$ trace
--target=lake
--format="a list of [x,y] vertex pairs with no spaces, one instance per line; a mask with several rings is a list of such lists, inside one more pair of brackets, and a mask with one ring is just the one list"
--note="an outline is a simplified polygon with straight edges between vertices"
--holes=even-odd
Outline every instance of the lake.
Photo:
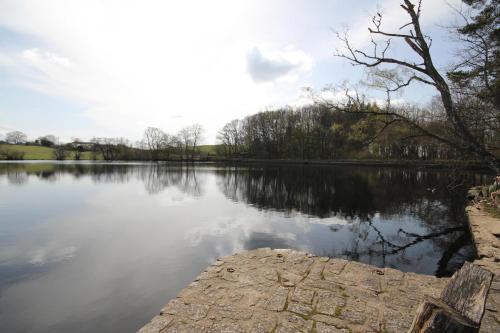
[[216,258],[239,251],[262,247],[299,249],[318,255],[344,258],[407,271],[448,277],[466,260],[472,260],[475,255],[464,213],[466,187],[487,181],[489,177],[477,173],[452,170],[427,171],[422,169],[339,166],[250,165],[246,166],[141,164],[137,163],[71,163],[34,162],[30,163],[0,163],[0,332],[134,332],[152,318],[172,298]]

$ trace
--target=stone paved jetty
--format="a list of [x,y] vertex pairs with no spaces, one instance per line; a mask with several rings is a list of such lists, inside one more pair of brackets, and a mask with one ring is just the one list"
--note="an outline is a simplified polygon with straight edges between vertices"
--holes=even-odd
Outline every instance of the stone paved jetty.
[[219,259],[186,288],[173,300],[147,325],[141,329],[140,333],[165,332],[271,332],[277,333],[296,332],[406,332],[410,327],[417,308],[424,294],[438,295],[448,280],[385,268],[380,268],[355,262],[316,256],[291,250],[273,250],[266,248],[241,253]]

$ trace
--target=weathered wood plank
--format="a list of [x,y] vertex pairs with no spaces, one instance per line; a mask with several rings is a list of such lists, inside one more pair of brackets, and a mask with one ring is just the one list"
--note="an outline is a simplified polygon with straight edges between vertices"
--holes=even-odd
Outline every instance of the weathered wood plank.
[[493,275],[491,272],[479,266],[466,262],[459,271],[454,274],[441,293],[439,300],[426,295],[423,302],[418,309],[411,327],[408,333],[439,333],[443,332],[464,333],[474,333],[479,331],[481,320],[484,313],[487,296],[492,281]]
[[461,314],[456,311],[443,302],[429,296],[425,296],[423,301],[417,310],[417,312],[411,327],[408,333],[440,333],[444,332],[463,333],[474,333],[478,332],[479,328],[476,324],[462,317]]
[[477,325],[480,324],[484,312],[486,300],[493,276],[491,272],[479,266],[465,262],[462,268],[454,274],[441,293],[440,299],[449,306],[457,311],[463,316]]

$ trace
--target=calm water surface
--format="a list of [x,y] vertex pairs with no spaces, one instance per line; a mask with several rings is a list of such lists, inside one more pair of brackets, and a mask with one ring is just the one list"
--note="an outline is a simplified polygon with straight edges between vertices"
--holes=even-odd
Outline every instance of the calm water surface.
[[449,275],[466,260],[475,256],[464,218],[464,187],[484,181],[484,176],[467,173],[372,167],[271,166],[236,167],[207,165],[192,166],[144,164],[114,164],[0,163],[0,332],[134,332],[158,312],[164,304],[218,257],[238,251],[264,247],[301,249],[315,254],[343,258],[420,273],[444,276]]

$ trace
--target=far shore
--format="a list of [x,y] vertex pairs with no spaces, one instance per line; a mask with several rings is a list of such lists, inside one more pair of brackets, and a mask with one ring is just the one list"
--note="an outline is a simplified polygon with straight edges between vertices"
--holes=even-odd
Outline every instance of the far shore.
[[[29,145],[16,145],[0,144],[0,157],[0,161],[15,161],[19,162],[28,161],[56,161],[68,163],[72,162],[84,161],[88,162],[93,161],[100,163],[144,162],[161,163],[223,163],[243,165],[257,164],[306,165],[324,165],[367,166],[404,167],[433,168],[431,169],[458,169],[475,170],[488,173],[491,172],[483,162],[465,159],[461,160],[452,159],[448,160],[398,159],[380,159],[372,158],[360,159],[350,158],[328,159],[323,160],[317,159],[275,158],[256,158],[249,156],[238,155],[237,157],[229,157],[218,155],[216,149],[216,145],[201,145],[197,147],[196,152],[192,158],[172,153],[168,159],[161,158],[157,160],[149,159],[149,154],[143,154],[139,157],[132,154],[127,158],[123,159],[123,155],[113,160],[105,160],[101,154],[95,154],[88,150],[82,151],[77,160],[74,151],[69,151],[68,156],[62,160],[55,159],[54,148],[48,147]],[[2,148],[3,151],[19,153],[21,156],[14,155],[9,158],[5,155],[1,155]]]
[[356,165],[368,166],[413,167],[438,168],[459,168],[479,170],[488,170],[480,161],[456,160],[387,160],[365,159],[349,159],[327,160],[311,160],[289,159],[228,159],[219,159],[218,161],[227,163],[248,164],[278,164],[327,165],[347,165],[358,166]]
[[91,162],[102,163],[136,163],[140,162],[159,163],[183,163],[206,164],[226,164],[247,165],[264,164],[287,165],[326,165],[337,166],[341,165],[350,166],[373,166],[396,167],[411,167],[437,169],[458,169],[475,170],[488,173],[492,172],[479,161],[467,160],[388,160],[364,159],[349,159],[327,160],[312,160],[290,159],[263,159],[241,158],[223,158],[212,156],[207,158],[196,158],[193,160],[179,159],[161,160],[157,161],[149,160],[118,160],[108,161],[100,159],[96,160],[88,159],[75,160],[69,159],[64,160],[46,159],[1,160],[2,163],[44,162],[75,163],[87,163]]

